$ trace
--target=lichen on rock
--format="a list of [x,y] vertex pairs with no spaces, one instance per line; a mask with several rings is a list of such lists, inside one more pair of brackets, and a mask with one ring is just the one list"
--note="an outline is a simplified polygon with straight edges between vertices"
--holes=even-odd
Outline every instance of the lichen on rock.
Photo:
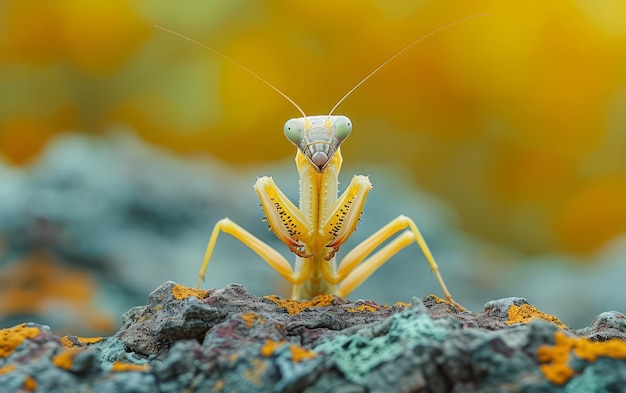
[[229,391],[248,392],[271,391],[289,392],[310,391],[387,391],[392,385],[394,391],[459,392],[503,391],[546,392],[589,388],[611,391],[614,386],[626,386],[626,318],[618,312],[602,313],[589,327],[575,331],[560,323],[557,318],[539,311],[522,298],[499,299],[488,303],[482,312],[459,312],[454,307],[431,296],[422,299],[414,298],[411,304],[381,305],[368,301],[353,302],[329,296],[306,302],[253,296],[240,285],[233,284],[221,289],[201,291],[166,282],[150,294],[146,305],[129,310],[123,317],[122,328],[112,336],[88,338],[72,336],[56,337],[44,325],[24,324],[0,331],[0,386],[11,391],[69,391],[130,392]]

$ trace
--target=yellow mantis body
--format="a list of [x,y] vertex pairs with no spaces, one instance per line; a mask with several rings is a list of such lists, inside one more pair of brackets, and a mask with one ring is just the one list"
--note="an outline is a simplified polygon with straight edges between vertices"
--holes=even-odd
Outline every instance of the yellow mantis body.
[[[285,196],[269,176],[260,177],[254,185],[271,230],[296,256],[295,268],[277,251],[226,217],[219,221],[212,231],[199,275],[198,287],[203,279],[219,234],[223,232],[232,235],[254,251],[282,276],[293,285],[292,298],[299,300],[309,299],[321,294],[330,294],[345,297],[400,250],[415,242],[419,245],[439,283],[446,299],[458,308],[463,309],[452,298],[444,282],[434,258],[414,221],[404,215],[400,215],[348,252],[337,266],[335,255],[341,246],[356,229],[368,193],[373,187],[367,176],[355,175],[345,191],[338,197],[338,176],[343,161],[339,146],[348,136],[352,128],[350,120],[344,116],[321,115],[289,119],[285,125],[285,133],[288,139],[298,146],[295,159],[300,178],[300,206],[296,205]],[[372,253],[383,243],[401,231],[401,233],[377,252]]]
[[[260,177],[254,185],[270,228],[277,236],[296,256],[294,267],[277,251],[228,218],[223,219],[217,222],[210,236],[196,286],[200,287],[220,233],[228,233],[250,248],[283,277],[293,285],[292,299],[304,300],[325,294],[345,297],[399,251],[415,242],[420,247],[439,283],[446,299],[459,310],[465,310],[451,296],[439,271],[438,266],[417,226],[413,220],[403,215],[398,216],[348,252],[337,265],[336,254],[342,245],[356,229],[367,195],[373,187],[367,176],[355,175],[345,191],[339,196],[338,177],[343,162],[340,147],[352,130],[351,121],[345,116],[332,115],[335,109],[357,88],[385,65],[423,39],[451,25],[481,15],[475,15],[448,24],[414,41],[386,61],[363,79],[344,96],[333,108],[328,115],[308,116],[286,95],[250,70],[217,51],[172,31],[160,28],[198,44],[229,60],[265,83],[288,100],[302,113],[302,117],[288,120],[284,127],[285,136],[297,147],[295,160],[300,179],[300,202],[298,207],[286,197],[269,176]],[[385,241],[392,240],[375,252]]]

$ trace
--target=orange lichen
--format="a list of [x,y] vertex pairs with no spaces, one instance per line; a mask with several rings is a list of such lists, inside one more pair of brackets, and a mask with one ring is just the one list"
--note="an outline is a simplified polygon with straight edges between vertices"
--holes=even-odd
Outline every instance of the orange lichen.
[[278,307],[286,309],[289,314],[293,316],[301,312],[306,309],[314,307],[324,307],[332,305],[334,298],[332,295],[320,295],[309,301],[301,301],[290,299],[282,299],[274,295],[273,295],[263,297],[274,302]]
[[9,364],[9,365],[2,367],[0,367],[0,375],[6,374],[11,372],[15,370],[16,366],[13,364]]
[[61,344],[67,348],[71,348],[77,346],[86,346],[97,343],[103,340],[103,337],[88,337],[68,336],[64,336],[60,338]]
[[176,284],[172,289],[172,294],[176,300],[182,300],[189,297],[193,296],[201,300],[202,300],[210,296],[210,291],[187,287],[180,285]]
[[266,339],[265,343],[261,349],[261,355],[265,357],[268,357],[272,355],[275,351],[275,350],[287,342],[285,340],[277,341]]
[[348,312],[356,312],[365,311],[372,312],[372,313],[377,311],[378,310],[374,307],[367,305],[363,304],[359,306],[347,309]]
[[407,307],[411,306],[411,303],[407,303],[399,301],[400,302],[397,302],[393,305],[396,306],[403,307]]
[[[303,360],[311,359],[317,356],[316,352],[309,351],[299,346],[294,344],[290,344],[289,348],[291,352],[291,359],[295,362],[299,362]],[[284,340],[278,341],[267,339],[265,344],[261,349],[261,355],[264,357],[268,357],[272,355],[277,349],[288,343]]]
[[296,345],[290,345],[290,349],[292,354],[292,360],[295,362],[300,362],[300,361],[314,358],[318,355],[315,352],[309,351],[303,348]]
[[73,359],[76,354],[82,352],[84,349],[74,348],[68,348],[70,349],[65,349],[53,358],[52,361],[55,366],[66,370],[70,370],[73,364]]
[[5,358],[9,356],[24,340],[34,338],[40,333],[40,329],[36,327],[30,327],[25,324],[21,324],[10,328],[0,330],[0,357]]
[[23,384],[23,388],[28,391],[35,391],[37,388],[37,383],[33,377],[29,376],[27,376]]
[[265,323],[265,319],[261,316],[257,314],[252,312],[244,313],[241,317],[244,322],[245,322],[246,326],[246,327],[250,328],[255,325],[254,324],[256,320],[257,321],[262,325]]
[[430,294],[429,297],[433,299],[436,303],[449,303],[444,299],[439,297],[433,294]]
[[[2,270],[0,274],[0,314],[6,315],[19,314],[33,314],[54,313],[51,305],[62,304],[64,313],[72,313],[65,319],[67,326],[55,327],[55,331],[60,331],[72,329],[76,332],[76,322],[78,321],[91,331],[110,333],[116,326],[115,319],[111,316],[94,306],[93,302],[95,298],[97,285],[91,272],[85,269],[70,268],[65,266],[47,253],[36,253]],[[37,224],[43,227],[35,230],[43,232],[40,236],[54,236],[55,228],[50,228],[43,224]]]
[[250,363],[252,367],[250,369],[246,369],[243,374],[245,378],[249,380],[253,384],[258,386],[262,385],[263,381],[263,377],[265,373],[267,368],[267,363],[259,359],[252,359]]
[[222,379],[218,379],[215,383],[212,388],[213,391],[218,391],[216,392],[223,391],[225,387],[225,381]]
[[626,343],[616,338],[610,340],[601,342],[597,342],[586,339],[580,339],[574,349],[574,354],[577,356],[590,362],[595,362],[599,356],[604,356],[616,359],[626,359]]
[[68,336],[64,336],[60,338],[60,342],[64,347],[71,348],[75,346],[75,344]]
[[541,319],[549,322],[557,326],[562,329],[567,329],[567,326],[564,324],[557,318],[551,315],[542,312],[538,310],[533,306],[528,304],[522,304],[521,306],[511,305],[508,310],[508,320],[505,322],[509,325],[517,323],[521,323],[525,324],[529,323],[532,319]]
[[61,344],[65,347],[67,348],[71,348],[75,346],[75,344],[68,336],[64,336],[59,339]]
[[626,343],[616,338],[602,342],[597,342],[584,338],[570,337],[561,332],[555,332],[555,346],[542,345],[538,348],[537,357],[541,364],[541,369],[546,379],[555,384],[562,385],[571,379],[575,372],[569,365],[570,354],[573,350],[574,355],[589,362],[594,362],[598,357],[603,356],[618,359],[626,359]]
[[150,364],[136,364],[126,363],[119,361],[114,363],[111,367],[111,372],[127,372],[131,371],[138,372],[144,372],[150,370]]

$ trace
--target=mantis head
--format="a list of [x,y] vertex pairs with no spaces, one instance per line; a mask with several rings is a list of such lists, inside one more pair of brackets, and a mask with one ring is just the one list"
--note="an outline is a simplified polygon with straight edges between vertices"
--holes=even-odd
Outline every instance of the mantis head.
[[325,169],[343,141],[348,137],[352,129],[351,121],[345,116],[332,115],[337,108],[358,88],[389,63],[418,43],[434,34],[460,22],[482,16],[487,14],[478,14],[459,19],[442,26],[415,40],[389,58],[363,78],[353,87],[333,106],[328,115],[306,116],[305,112],[289,97],[276,87],[248,68],[222,53],[199,42],[174,31],[159,26],[155,27],[185,39],[206,49],[234,64],[250,74],[268,86],[286,99],[301,113],[303,117],[290,119],[285,123],[284,130],[286,136],[310,162],[318,173],[322,173]]
[[318,116],[309,116],[298,118],[293,118],[287,121],[284,126],[284,132],[286,136],[300,151],[309,161],[318,173],[322,173],[335,153],[339,148],[341,144],[349,135],[352,129],[352,124],[349,118],[345,116],[329,115],[320,115]]

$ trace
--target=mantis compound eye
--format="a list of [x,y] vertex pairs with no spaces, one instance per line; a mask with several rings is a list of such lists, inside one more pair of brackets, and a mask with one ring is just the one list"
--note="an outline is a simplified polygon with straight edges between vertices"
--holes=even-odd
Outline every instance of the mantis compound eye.
[[349,118],[345,116],[337,116],[334,122],[334,128],[333,132],[336,139],[341,143],[349,136],[352,130],[352,126],[351,122]]
[[284,131],[285,135],[291,142],[297,146],[299,145],[303,137],[304,131],[304,124],[302,119],[293,118],[287,121],[284,126]]

